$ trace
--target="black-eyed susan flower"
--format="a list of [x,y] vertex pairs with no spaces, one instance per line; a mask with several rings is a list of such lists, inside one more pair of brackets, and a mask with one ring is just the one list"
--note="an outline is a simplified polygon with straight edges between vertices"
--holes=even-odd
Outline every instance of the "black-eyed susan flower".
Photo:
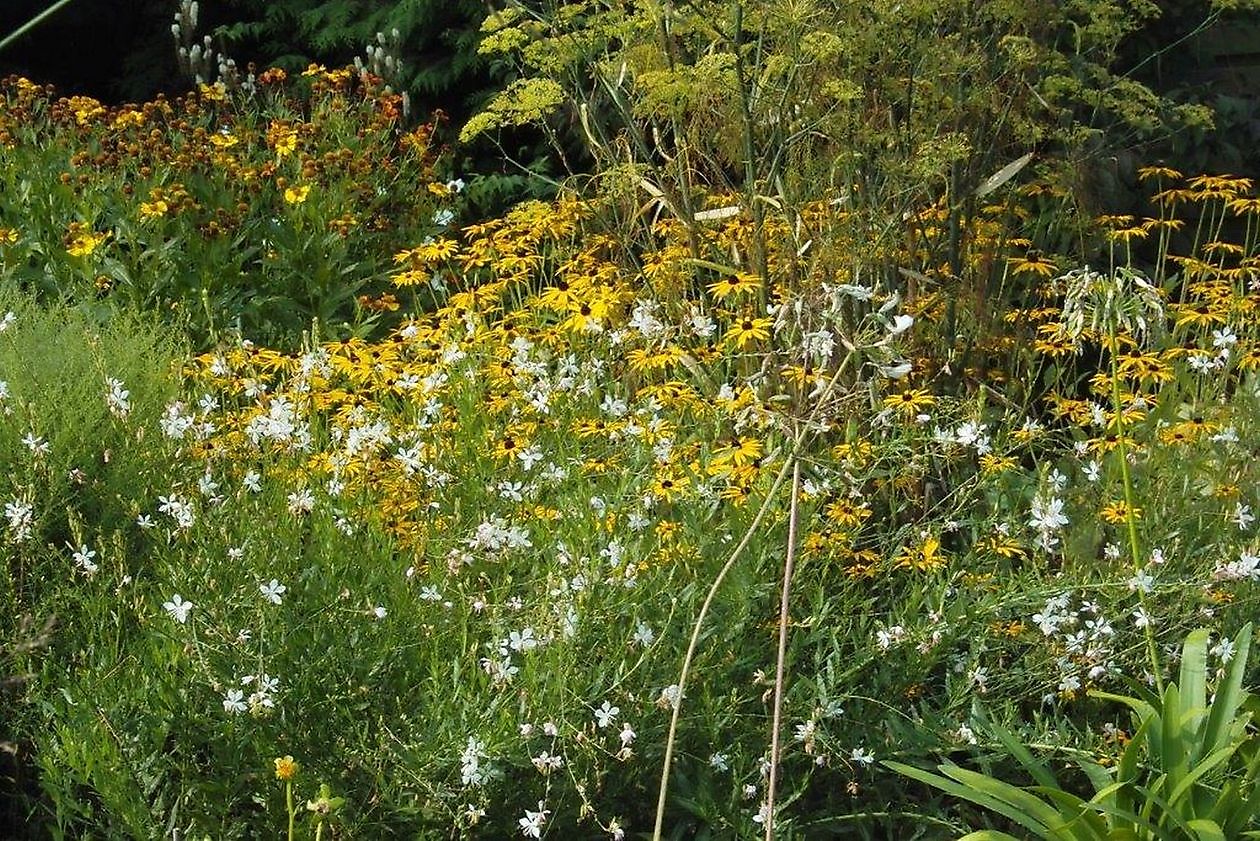
[[1141,518],[1142,510],[1139,506],[1130,506],[1125,500],[1118,500],[1110,503],[1100,510],[1100,516],[1109,523],[1116,525],[1126,523],[1131,518],[1135,520]]
[[886,397],[883,402],[884,406],[908,416],[913,416],[936,403],[936,398],[929,392],[923,389],[907,389],[896,394]]
[[926,535],[918,545],[904,547],[898,555],[895,566],[921,572],[932,572],[940,569],[946,564],[946,557],[942,550],[939,538],[934,535]]
[[752,343],[765,341],[770,338],[771,319],[766,317],[745,316],[734,321],[728,328],[723,340],[727,347],[733,346],[742,350]]

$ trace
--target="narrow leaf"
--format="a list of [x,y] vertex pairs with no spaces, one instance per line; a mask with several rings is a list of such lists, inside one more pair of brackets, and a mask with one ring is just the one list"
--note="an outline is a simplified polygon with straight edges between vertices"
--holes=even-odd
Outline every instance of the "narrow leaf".
[[975,196],[980,199],[993,192],[1017,175],[1033,159],[1033,154],[1030,152],[1011,162],[985,180],[975,191]]
[[1204,735],[1205,750],[1211,751],[1221,747],[1228,736],[1228,725],[1235,719],[1242,693],[1241,686],[1248,656],[1253,626],[1248,622],[1235,638],[1235,653],[1227,668],[1224,679],[1218,689],[1212,703]]

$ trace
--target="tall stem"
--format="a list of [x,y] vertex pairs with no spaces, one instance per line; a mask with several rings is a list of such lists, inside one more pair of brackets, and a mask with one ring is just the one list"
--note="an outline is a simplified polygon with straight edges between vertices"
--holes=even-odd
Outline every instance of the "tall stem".
[[785,676],[785,668],[789,615],[790,587],[794,569],[798,522],[798,501],[801,483],[799,458],[794,458],[789,519],[788,540],[784,567],[779,618],[779,631],[773,709],[769,776],[767,794],[767,811],[765,823],[765,841],[772,841],[774,833],[774,821],[779,762],[781,721]]
[[[1111,346],[1109,350],[1113,404],[1116,418],[1117,448],[1120,463],[1125,503],[1125,515],[1131,559],[1135,575],[1143,569],[1137,532],[1132,481],[1129,468],[1127,448],[1125,440],[1125,424],[1119,382],[1119,376],[1116,358],[1116,334],[1113,327],[1108,333]],[[1148,655],[1158,695],[1163,696],[1163,682],[1153,630],[1143,588],[1138,586],[1137,593],[1140,607],[1146,619],[1144,630]]]
[[0,51],[35,27],[63,7],[69,4],[73,0],[58,0],[58,1],[36,15],[27,22],[0,41]]

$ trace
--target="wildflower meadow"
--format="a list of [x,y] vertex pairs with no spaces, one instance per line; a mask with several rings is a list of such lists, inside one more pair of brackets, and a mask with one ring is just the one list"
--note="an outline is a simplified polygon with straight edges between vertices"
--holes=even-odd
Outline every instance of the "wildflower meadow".
[[[143,104],[108,104],[13,75],[0,85],[0,836],[19,838],[504,838],[1243,839],[1260,834],[1260,751],[1250,647],[1260,576],[1260,203],[1253,177],[1174,167],[1157,140],[1211,131],[1210,114],[1111,73],[1134,5],[1096,1],[1056,10],[935,0],[904,4],[512,2],[485,18],[477,50],[514,75],[462,126],[421,114],[371,66],[212,67]],[[487,186],[462,150],[487,141],[509,162],[522,140],[547,145],[570,174],[485,214]],[[1108,142],[1152,155],[1123,159],[1124,200],[1086,188]]]

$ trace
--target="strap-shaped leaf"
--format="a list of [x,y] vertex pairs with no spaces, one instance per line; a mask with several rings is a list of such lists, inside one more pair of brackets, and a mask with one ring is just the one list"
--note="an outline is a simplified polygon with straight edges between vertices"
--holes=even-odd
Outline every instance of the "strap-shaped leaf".
[[1020,841],[1020,839],[1000,831],[989,829],[972,832],[962,837],[957,841]]
[[973,704],[973,715],[983,726],[992,731],[1002,744],[1021,765],[1029,772],[1039,785],[1049,788],[1060,788],[1059,783],[1046,765],[1035,758],[1032,754],[1015,735],[997,723],[990,721],[979,704]]
[[1035,790],[1057,805],[1066,830],[1073,833],[1075,837],[1093,839],[1104,841],[1108,838],[1108,826],[1106,820],[1098,814],[1098,804],[1087,803],[1075,795],[1056,788],[1037,787]]
[[1181,800],[1203,776],[1209,773],[1232,756],[1239,746],[1239,742],[1218,750],[1207,756],[1192,769],[1171,791],[1168,798],[1169,806],[1175,809]]
[[1110,771],[1097,763],[1086,760],[1077,760],[1076,764],[1086,775],[1095,791],[1094,802],[1104,802],[1099,798],[1099,793],[1116,788],[1116,779]]
[[1218,688],[1212,703],[1203,739],[1208,751],[1219,749],[1229,737],[1229,726],[1236,716],[1242,697],[1242,682],[1250,647],[1253,626],[1248,622],[1235,638],[1235,653],[1227,667],[1224,678]]
[[[1000,800],[1021,811],[1051,830],[1057,830],[1068,826],[1071,822],[1071,818],[1064,818],[1061,812],[1037,797],[1018,787],[986,775],[956,766],[943,765],[938,767],[941,773],[964,785],[993,798]],[[1056,838],[1075,838],[1088,839],[1088,835],[1082,836],[1077,832],[1069,830],[1068,835],[1054,834]]]
[[[1176,713],[1176,718],[1180,719],[1185,712],[1206,707],[1206,663],[1209,634],[1208,629],[1200,628],[1188,633],[1183,646],[1178,685],[1181,703],[1181,707]],[[1166,705],[1163,713],[1167,717],[1172,711]]]
[[1194,834],[1194,838],[1200,841],[1226,841],[1226,837],[1221,827],[1213,821],[1205,819],[1197,819],[1189,822],[1189,827]]
[[885,761],[884,765],[901,774],[992,811],[1007,818],[1045,841],[1060,841],[1059,837],[1043,824],[1021,810],[1004,801],[958,783],[943,776],[897,762]]
[[1169,684],[1165,690],[1162,714],[1161,742],[1158,755],[1153,752],[1150,758],[1155,766],[1163,770],[1169,776],[1168,787],[1173,787],[1180,781],[1187,763],[1187,748],[1183,735],[1181,724],[1181,695],[1177,684]]

